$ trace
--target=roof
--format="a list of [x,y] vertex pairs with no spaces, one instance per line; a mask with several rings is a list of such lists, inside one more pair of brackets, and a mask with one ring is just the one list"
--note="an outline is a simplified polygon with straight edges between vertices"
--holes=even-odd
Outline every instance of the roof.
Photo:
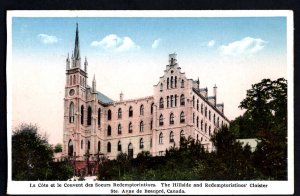
[[107,104],[113,102],[113,100],[108,97],[100,92],[98,90],[97,92],[97,99],[101,102],[105,104]]

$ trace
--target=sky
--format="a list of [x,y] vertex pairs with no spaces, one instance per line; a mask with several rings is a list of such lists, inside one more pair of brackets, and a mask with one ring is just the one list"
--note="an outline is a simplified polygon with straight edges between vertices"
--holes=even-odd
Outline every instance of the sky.
[[67,55],[71,55],[74,48],[76,22],[79,27],[80,50],[82,61],[86,57],[88,61],[88,84],[91,85],[94,74],[97,82],[97,90],[101,92],[114,100],[118,100],[120,92],[124,92],[124,99],[130,99],[153,95],[153,85],[157,84],[168,62],[168,54],[176,52],[179,65],[188,78],[200,80],[200,88],[207,87],[210,96],[213,92],[213,87],[216,83],[218,90],[218,102],[225,105],[225,114],[231,121],[244,113],[238,106],[246,95],[246,90],[251,88],[251,84],[256,84],[266,77],[274,80],[281,77],[287,78],[287,24],[286,17],[12,17],[12,61],[11,65],[12,109],[12,129],[23,123],[37,124],[41,132],[46,134],[51,144],[62,143],[63,131],[63,109],[64,87],[66,79],[65,63]]

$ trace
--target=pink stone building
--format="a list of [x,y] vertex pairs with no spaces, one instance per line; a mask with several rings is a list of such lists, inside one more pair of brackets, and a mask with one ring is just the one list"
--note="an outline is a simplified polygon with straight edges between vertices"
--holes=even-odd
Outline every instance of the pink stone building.
[[65,87],[64,110],[63,152],[64,156],[70,155],[76,157],[76,161],[81,162],[85,161],[85,155],[89,151],[89,160],[96,161],[98,154],[102,154],[113,160],[120,152],[124,152],[131,156],[136,157],[137,154],[143,151],[148,151],[154,156],[164,155],[165,150],[172,146],[179,146],[181,137],[191,137],[201,142],[210,151],[213,147],[209,138],[223,125],[229,125],[229,120],[224,116],[224,104],[217,104],[217,86],[214,87],[212,96],[208,96],[208,92],[207,88],[200,88],[200,84],[199,80],[188,79],[177,63],[177,59],[176,54],[170,54],[168,63],[165,68],[164,72],[153,87],[153,92],[151,96],[128,100],[123,100],[123,93],[120,94],[120,100],[115,101],[97,91],[95,78],[93,79],[92,86],[87,85],[87,69],[88,63],[86,58],[82,67],[79,45],[79,34],[77,25],[75,40],[75,48],[71,58],[66,58],[66,82]]

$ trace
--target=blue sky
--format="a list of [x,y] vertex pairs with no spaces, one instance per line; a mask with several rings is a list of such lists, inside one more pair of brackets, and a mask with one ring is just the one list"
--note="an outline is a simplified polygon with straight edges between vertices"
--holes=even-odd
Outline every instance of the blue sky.
[[80,48],[82,60],[86,55],[89,63],[88,70],[88,81],[89,85],[95,73],[98,90],[117,101],[122,90],[126,99],[153,95],[153,87],[162,75],[168,60],[168,54],[176,52],[179,64],[187,78],[200,79],[200,87],[208,87],[210,96],[215,83],[218,87],[218,102],[225,102],[225,115],[232,120],[244,112],[237,107],[246,95],[246,90],[251,88],[251,84],[257,83],[266,78],[276,79],[280,77],[287,77],[287,46],[286,17],[167,17],[163,18],[153,17],[139,17],[133,18],[109,17],[12,17],[12,62],[11,69],[13,106],[12,123],[14,127],[22,122],[38,124],[43,131],[50,135],[50,142],[54,143],[62,140],[63,102],[65,78],[65,61],[67,54],[73,52],[76,22],[79,24]]

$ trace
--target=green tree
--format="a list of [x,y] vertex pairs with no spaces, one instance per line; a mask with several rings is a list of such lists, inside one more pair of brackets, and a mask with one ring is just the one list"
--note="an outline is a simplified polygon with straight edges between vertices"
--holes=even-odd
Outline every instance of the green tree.
[[13,132],[12,139],[12,180],[47,180],[51,174],[51,170],[50,165],[52,162],[53,151],[46,138],[41,136],[37,132],[38,129],[36,125],[32,125],[22,124]]
[[57,153],[62,152],[62,144],[58,143],[59,144],[56,144],[54,148],[54,152]]

